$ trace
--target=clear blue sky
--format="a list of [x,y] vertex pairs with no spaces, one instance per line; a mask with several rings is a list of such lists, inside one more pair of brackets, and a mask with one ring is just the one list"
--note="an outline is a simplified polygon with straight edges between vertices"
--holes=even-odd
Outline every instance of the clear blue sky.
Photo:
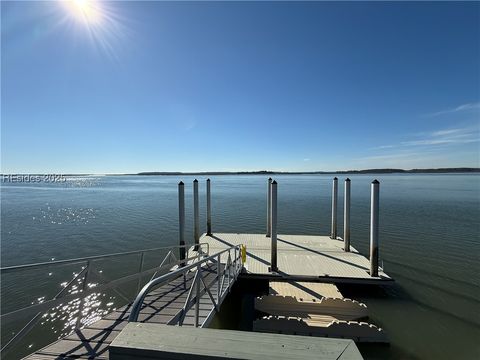
[[7,173],[120,173],[146,171],[268,170],[303,171],[392,167],[401,168],[479,166],[480,88],[480,3],[331,3],[319,2],[295,3],[209,2],[205,3],[117,2],[69,5],[58,2],[1,2],[1,30],[1,128],[2,172]]

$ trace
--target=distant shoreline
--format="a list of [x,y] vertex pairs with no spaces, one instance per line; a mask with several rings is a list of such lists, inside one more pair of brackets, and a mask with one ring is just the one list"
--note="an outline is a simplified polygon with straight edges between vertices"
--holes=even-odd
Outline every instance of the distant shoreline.
[[[62,174],[62,176],[84,176],[95,175],[118,176],[127,176],[138,175],[142,176],[163,175],[177,176],[181,175],[185,176],[186,175],[309,175],[354,174],[415,174],[468,173],[480,173],[480,168],[475,168],[464,167],[460,168],[440,168],[418,169],[408,169],[410,170],[389,168],[375,169],[353,170],[331,171],[306,171],[302,172],[282,171],[270,171],[266,170],[258,171],[237,171],[239,172],[219,171],[191,172],[150,172],[109,174],[91,174],[87,173],[77,174]],[[13,173],[11,174],[0,174],[0,176],[27,176],[48,175],[46,174],[39,174]]]
[[301,175],[344,174],[385,174],[404,173],[408,174],[423,173],[480,173],[480,168],[442,168],[420,169],[411,169],[407,170],[403,169],[393,169],[385,168],[383,169],[346,170],[342,171],[312,171],[308,172],[272,171],[262,170],[264,171],[250,171],[228,172],[142,172],[135,174],[128,174],[131,175],[206,175]]

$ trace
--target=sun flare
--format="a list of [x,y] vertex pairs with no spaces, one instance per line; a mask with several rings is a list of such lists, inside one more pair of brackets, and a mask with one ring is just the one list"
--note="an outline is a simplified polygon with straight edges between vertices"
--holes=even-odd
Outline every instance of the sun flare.
[[71,16],[72,16],[77,20],[82,21],[88,25],[97,25],[102,22],[103,16],[103,11],[99,1],[93,0],[68,0],[64,2]]
[[117,53],[125,40],[128,29],[124,24],[125,20],[118,8],[112,1],[90,0],[56,0],[60,6],[56,7],[57,14],[59,19],[58,24],[68,31],[74,38],[83,41],[86,39],[97,49],[107,54],[112,58],[118,60],[118,55]]

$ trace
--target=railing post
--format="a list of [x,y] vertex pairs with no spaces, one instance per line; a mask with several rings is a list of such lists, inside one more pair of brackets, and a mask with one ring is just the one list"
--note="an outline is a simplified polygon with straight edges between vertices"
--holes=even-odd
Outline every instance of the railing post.
[[237,264],[237,247],[234,247],[234,259],[233,276],[234,280],[236,280],[236,276],[237,266],[238,262]]
[[[185,290],[187,288],[186,283],[187,282],[186,275],[187,274],[183,273],[183,285]],[[186,259],[190,258],[189,257],[189,251],[191,251],[187,248],[185,248],[186,254]],[[181,265],[181,263],[179,267],[183,266]]]
[[212,231],[211,214],[211,190],[210,186],[211,184],[210,179],[207,179],[206,182],[206,186],[207,206],[207,235],[212,235]]
[[278,270],[277,263],[277,182],[273,181],[271,185],[271,243],[271,267],[270,271],[274,272]]
[[198,181],[196,178],[193,182],[193,187],[194,207],[194,238],[195,248],[198,249],[199,239],[200,235],[199,234],[199,208],[198,187]]
[[332,189],[332,209],[331,230],[331,239],[336,239],[337,237],[337,207],[338,187],[338,179],[336,176],[333,180]]
[[239,272],[239,270],[242,264],[241,259],[241,249],[239,246],[237,249],[237,257],[238,255],[237,262],[237,268],[236,270],[238,274]]
[[[142,252],[139,266],[139,273],[141,273],[143,268],[144,260],[144,252]],[[140,274],[137,284],[137,289],[136,293],[138,294],[140,290],[141,280],[141,276]]]
[[267,228],[266,237],[270,237],[271,235],[271,189],[272,179],[271,176],[268,180],[267,187]]
[[221,278],[221,266],[220,259],[221,261],[220,255],[218,255],[217,260],[217,304],[221,303],[220,302],[221,285],[221,281],[220,276]]
[[227,285],[227,289],[230,282],[230,266],[231,260],[230,253],[228,250],[228,256],[226,264],[226,271]]
[[371,185],[371,209],[370,232],[370,274],[373,278],[378,276],[378,260],[379,256],[378,249],[379,225],[379,187],[380,183],[376,180],[374,180]]
[[350,250],[350,194],[351,182],[349,178],[348,177],[345,181],[344,194],[344,251],[349,252]]
[[[178,185],[179,212],[179,241],[180,249],[179,247],[180,260],[185,260],[185,205],[184,184],[181,180]],[[180,267],[185,266],[185,263],[180,262]]]
[[196,296],[195,315],[195,327],[198,327],[199,323],[199,316],[200,296],[200,285],[201,279],[200,281],[201,272],[201,268],[200,264],[198,265],[197,266],[197,272],[198,278],[196,284]]
[[231,278],[231,265],[232,263],[230,250],[228,250],[228,254],[230,261],[228,263],[228,270],[227,275],[228,273],[227,280],[227,285],[229,286]]

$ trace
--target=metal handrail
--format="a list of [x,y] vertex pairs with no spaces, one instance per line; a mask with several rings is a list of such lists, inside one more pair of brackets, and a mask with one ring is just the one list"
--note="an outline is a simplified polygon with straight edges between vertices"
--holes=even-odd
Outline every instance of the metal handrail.
[[[67,264],[74,264],[84,262],[91,260],[96,260],[118,256],[137,254],[155,251],[162,250],[177,248],[189,248],[193,245],[176,245],[174,246],[170,246],[154,248],[132,251],[128,252],[116,253],[86,257],[71,259],[53,261],[29,264],[16,265],[0,268],[0,272],[5,273],[15,270],[23,269],[27,269],[37,267],[54,265]],[[200,243],[201,246],[206,245],[207,249],[206,253],[209,254],[209,243]]]
[[[137,296],[132,306],[128,321],[131,322],[137,322],[144,299],[153,288],[177,278],[183,275],[185,280],[185,275],[191,270],[196,268],[196,273],[192,283],[184,306],[167,324],[172,324],[178,321],[181,326],[186,313],[190,309],[195,302],[196,306],[195,317],[195,326],[198,326],[199,311],[198,313],[200,296],[207,292],[213,303],[214,309],[218,311],[219,304],[223,299],[226,294],[222,296],[220,293],[223,288],[226,276],[228,279],[228,285],[226,291],[229,291],[243,266],[241,254],[241,249],[242,245],[236,245],[204,258],[194,263],[176,270],[152,280],[144,286]],[[208,287],[201,274],[202,270],[202,265],[210,262],[217,262],[217,275]],[[220,265],[221,255],[228,253],[227,261],[223,273],[223,277],[221,280],[221,272]],[[210,291],[210,288],[216,280],[217,284],[217,297],[216,302]],[[194,287],[196,288],[196,294],[195,299],[191,299]],[[201,282],[205,288],[201,295],[200,287]],[[234,251],[233,261],[231,255],[231,251]]]
[[[114,289],[118,286],[127,282],[138,279],[138,288],[144,275],[154,273],[154,277],[160,271],[168,267],[171,269],[176,266],[183,267],[190,262],[198,259],[209,254],[209,243],[200,243],[195,255],[189,258],[189,249],[191,245],[170,246],[110,254],[71,259],[48,262],[28,264],[5,267],[0,269],[1,274],[10,273],[14,271],[20,271],[33,268],[50,267],[54,265],[65,265],[87,263],[80,272],[74,276],[62,290],[51,299],[44,302],[24,307],[1,315],[0,320],[3,324],[10,323],[16,320],[18,315],[22,313],[22,316],[33,315],[33,318],[8,341],[0,350],[2,357],[35,326],[40,319],[40,315],[45,311],[61,303],[66,301],[80,298],[80,312],[74,330],[78,329],[81,325],[83,303],[86,297],[91,293],[109,289]],[[92,262],[102,259],[130,255],[141,254],[140,265],[138,272],[109,281],[99,286],[88,288],[86,285],[89,278],[93,272]],[[143,268],[144,255],[151,252],[170,249],[159,265],[145,270]],[[67,289],[73,284],[75,280],[83,276],[82,292],[74,294],[66,294]],[[178,259],[173,255],[172,250],[186,247],[187,251],[185,259]],[[173,256],[174,262],[164,263]],[[206,252],[202,249],[206,246]],[[98,277],[101,274],[94,274]]]

